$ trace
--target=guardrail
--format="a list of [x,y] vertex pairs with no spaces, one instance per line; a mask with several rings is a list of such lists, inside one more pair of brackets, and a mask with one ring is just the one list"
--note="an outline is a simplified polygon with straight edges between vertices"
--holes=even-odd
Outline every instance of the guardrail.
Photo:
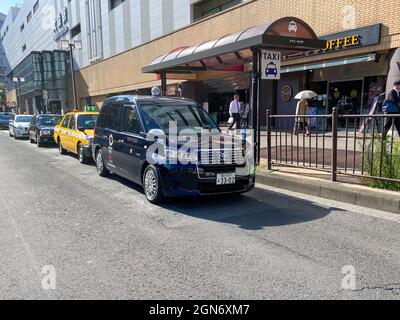
[[395,122],[400,123],[400,114],[358,115],[344,115],[338,114],[338,110],[334,108],[332,114],[324,115],[271,115],[268,109],[267,114],[267,153],[268,169],[270,170],[277,165],[304,168],[321,171],[330,172],[332,181],[337,181],[337,174],[393,182],[400,182],[400,140],[394,137],[395,133]]

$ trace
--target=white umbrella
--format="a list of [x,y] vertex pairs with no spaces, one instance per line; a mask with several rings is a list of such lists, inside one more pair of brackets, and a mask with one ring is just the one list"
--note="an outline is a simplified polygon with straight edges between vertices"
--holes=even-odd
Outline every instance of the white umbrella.
[[302,91],[297,94],[294,99],[300,100],[303,99],[311,99],[318,96],[318,94],[313,91],[309,90],[304,90],[306,91]]

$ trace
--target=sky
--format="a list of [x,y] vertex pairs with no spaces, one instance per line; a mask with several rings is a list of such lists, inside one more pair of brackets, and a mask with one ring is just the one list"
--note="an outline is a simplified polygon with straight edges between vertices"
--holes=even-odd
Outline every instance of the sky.
[[15,5],[16,4],[22,4],[23,2],[23,0],[0,0],[0,12],[6,14],[7,14],[10,7]]

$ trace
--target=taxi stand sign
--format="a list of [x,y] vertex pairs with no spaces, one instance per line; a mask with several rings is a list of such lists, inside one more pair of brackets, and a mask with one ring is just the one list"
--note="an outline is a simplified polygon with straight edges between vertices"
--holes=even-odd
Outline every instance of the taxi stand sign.
[[266,80],[278,80],[280,79],[281,71],[281,54],[279,51],[261,50],[261,75],[262,73],[261,79]]

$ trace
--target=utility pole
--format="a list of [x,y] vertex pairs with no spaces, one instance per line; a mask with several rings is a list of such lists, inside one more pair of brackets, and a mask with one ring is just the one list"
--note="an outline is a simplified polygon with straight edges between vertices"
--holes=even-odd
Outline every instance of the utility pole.
[[61,48],[63,49],[67,49],[69,52],[70,62],[70,66],[72,81],[72,86],[73,96],[74,108],[72,109],[78,109],[79,106],[78,101],[76,90],[76,83],[74,69],[74,59],[73,50],[76,49],[81,49],[82,47],[81,42],[79,41],[75,41],[72,43],[67,40],[62,40],[61,43]]

